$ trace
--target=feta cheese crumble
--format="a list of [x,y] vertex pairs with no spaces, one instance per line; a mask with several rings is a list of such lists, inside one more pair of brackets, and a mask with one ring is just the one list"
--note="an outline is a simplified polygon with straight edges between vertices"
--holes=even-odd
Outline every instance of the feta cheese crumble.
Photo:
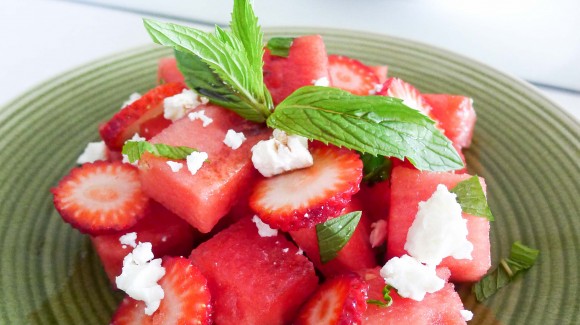
[[269,177],[296,169],[308,167],[313,165],[313,160],[312,156],[308,150],[308,141],[305,137],[294,135],[288,135],[283,131],[275,129],[273,133],[273,138],[265,141],[263,140],[257,143],[252,149],[252,161],[255,168],[265,177]]
[[193,91],[188,89],[184,89],[181,93],[164,99],[163,103],[164,107],[164,118],[170,120],[175,121],[185,116],[187,111],[196,107],[202,103],[198,95]]
[[415,219],[408,232],[406,242],[404,248],[408,253],[419,261],[428,265],[435,266],[439,264],[444,258],[451,256],[456,259],[472,259],[473,244],[467,240],[468,231],[467,226],[467,221],[462,216],[461,206],[457,203],[455,194],[449,192],[445,185],[439,184],[436,190],[427,201],[419,203],[419,209]]
[[236,132],[232,129],[229,129],[227,132],[223,141],[227,146],[234,150],[238,149],[246,139],[245,135],[241,132]]
[[161,258],[154,259],[151,243],[140,243],[123,259],[122,274],[116,277],[116,283],[117,287],[125,292],[134,299],[144,301],[146,305],[145,312],[147,315],[151,315],[158,309],[160,302],[164,297],[164,292],[162,287],[157,283],[165,274],[165,268],[161,267]]
[[206,127],[213,122],[213,119],[205,115],[205,110],[198,110],[200,111],[190,112],[188,115],[188,117],[191,121],[200,120],[202,121],[202,126],[205,127]]
[[[124,142],[126,143],[130,141],[137,142],[146,141],[146,138],[142,137],[137,133],[135,133],[132,137],[132,138]],[[138,165],[138,161],[137,159],[134,163],[130,163],[128,156],[126,154],[122,154],[122,163],[132,164],[132,165],[136,166]]]
[[132,247],[135,248],[137,244],[136,243],[137,236],[136,232],[130,232],[132,233],[128,233],[120,237],[119,240],[122,245],[127,245]]
[[403,297],[412,299],[418,301],[422,301],[427,293],[433,293],[443,288],[445,281],[436,275],[435,267],[426,266],[407,254],[400,257],[394,257],[387,262],[380,271],[380,275],[384,278],[386,283],[397,289],[398,294]]
[[129,105],[133,103],[142,97],[141,93],[135,92],[133,93],[132,93],[126,101],[122,103],[121,109],[122,109]]
[[382,91],[384,85],[380,83],[376,83],[378,84],[375,84],[373,89],[369,91],[369,95],[374,95]]
[[255,223],[258,230],[258,234],[262,237],[272,237],[277,235],[279,230],[270,228],[267,224],[262,221],[256,214],[251,220]]
[[195,175],[200,168],[201,168],[203,164],[208,158],[208,154],[204,152],[192,152],[191,154],[186,157],[186,161],[188,170],[189,170],[192,175]]
[[91,163],[96,161],[103,160],[107,160],[107,153],[106,146],[103,140],[99,142],[92,142],[88,143],[82,154],[77,158],[77,164]]
[[330,82],[328,77],[322,77],[322,78],[315,80],[312,81],[312,84],[315,86],[321,86],[326,87],[330,86]]
[[173,172],[175,173],[182,169],[183,165],[182,163],[173,161],[168,161],[165,163],[167,163],[172,171]]
[[460,310],[460,313],[464,320],[467,321],[471,321],[473,317],[473,313],[471,311],[467,310]]
[[379,246],[383,243],[385,242],[387,234],[387,224],[385,220],[380,220],[371,224],[371,232],[369,238],[372,248],[378,247]]

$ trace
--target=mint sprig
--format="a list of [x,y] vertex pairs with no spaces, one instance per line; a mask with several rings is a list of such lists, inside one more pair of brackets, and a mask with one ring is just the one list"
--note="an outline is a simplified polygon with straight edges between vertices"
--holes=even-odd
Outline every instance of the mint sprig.
[[434,121],[419,112],[404,105],[401,99],[381,96],[358,96],[337,88],[312,86],[306,86],[297,90],[278,105],[275,111],[267,120],[268,126],[284,130],[288,133],[301,135],[305,137],[375,155],[392,156],[401,159],[407,158],[418,170],[445,171],[463,168],[463,162],[449,140],[434,125]]
[[318,241],[320,257],[322,264],[326,263],[335,258],[340,250],[346,245],[352,236],[360,220],[362,213],[361,211],[354,211],[332,219],[320,224],[316,224],[317,241]]
[[122,154],[126,155],[131,163],[133,163],[141,158],[144,153],[148,152],[156,156],[171,159],[184,159],[193,152],[198,150],[193,148],[182,146],[174,146],[163,144],[155,144],[145,141],[127,141],[122,148]]
[[269,40],[266,46],[269,50],[271,55],[282,57],[288,57],[289,55],[290,48],[293,44],[294,38],[288,37],[274,37]]
[[503,258],[497,268],[483,278],[473,286],[472,291],[475,293],[477,301],[482,302],[494,294],[500,289],[516,279],[520,275],[530,269],[535,263],[539,254],[539,250],[528,247],[517,241],[512,244],[509,258]]
[[381,308],[389,307],[393,304],[393,300],[391,296],[390,295],[390,291],[392,288],[389,284],[385,285],[382,291],[383,295],[383,301],[375,299],[369,299],[367,300],[367,304],[372,304],[377,306]]
[[494,221],[494,218],[490,209],[483,189],[477,175],[475,175],[466,180],[459,182],[456,186],[452,188],[450,192],[457,194],[457,200],[461,207],[463,212],[471,215],[485,218],[490,221]]

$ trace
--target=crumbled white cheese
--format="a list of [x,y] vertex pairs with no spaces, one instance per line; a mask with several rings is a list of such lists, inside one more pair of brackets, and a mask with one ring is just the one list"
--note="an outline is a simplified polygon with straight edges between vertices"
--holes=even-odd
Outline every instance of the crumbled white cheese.
[[374,88],[369,91],[369,95],[374,95],[382,91],[384,84],[378,83],[374,85]]
[[107,160],[107,149],[103,140],[99,142],[92,142],[88,143],[82,154],[77,158],[77,164],[91,163],[100,160]]
[[124,258],[122,271],[121,275],[116,277],[116,283],[117,287],[125,292],[134,299],[144,301],[146,305],[145,312],[147,315],[151,315],[158,309],[160,302],[164,297],[164,292],[162,287],[157,283],[165,274],[165,270],[161,265],[161,258],[153,259],[152,247],[151,243],[140,243]]
[[426,266],[409,255],[404,255],[401,257],[394,257],[387,262],[380,271],[380,275],[384,278],[386,283],[397,289],[398,294],[403,297],[412,299],[418,301],[422,301],[426,293],[433,293],[443,288],[445,281],[436,275],[435,267]]
[[164,118],[170,120],[175,121],[185,116],[187,111],[196,107],[201,104],[201,101],[197,94],[191,90],[185,88],[181,93],[164,99]]
[[[132,137],[132,138],[124,142],[126,143],[130,141],[137,142],[146,141],[146,138],[142,137],[137,133],[135,133]],[[131,164],[127,155],[126,154],[122,154],[122,163],[124,163]],[[138,164],[138,160],[137,160],[131,165],[137,166]]]
[[464,320],[467,321],[471,321],[473,317],[473,313],[471,311],[467,310],[460,310],[460,313]]
[[315,86],[321,86],[326,87],[330,86],[330,82],[328,77],[323,77],[316,80],[313,80],[312,83]]
[[135,92],[133,93],[132,93],[126,101],[122,104],[121,109],[124,108],[129,105],[133,103],[142,97],[141,93]]
[[277,235],[279,230],[270,228],[267,224],[262,221],[257,215],[254,215],[252,219],[253,222],[255,223],[258,230],[258,234],[262,237],[272,237]]
[[128,233],[120,237],[119,240],[122,245],[127,245],[132,247],[135,248],[137,244],[136,243],[137,236],[136,232],[130,232],[132,233]]
[[172,171],[173,172],[175,173],[181,170],[183,166],[183,164],[179,162],[172,161],[168,161],[165,163],[167,163]]
[[199,152],[195,151],[186,157],[186,159],[187,167],[191,174],[194,175],[196,174],[198,170],[202,167],[203,163],[208,159],[208,154],[204,152]]
[[205,127],[206,127],[213,122],[213,119],[205,115],[205,110],[198,110],[200,111],[191,112],[188,114],[188,118],[192,121],[198,120],[198,119],[202,121],[202,126]]
[[252,149],[252,161],[255,168],[265,177],[270,177],[291,170],[308,167],[313,165],[313,160],[312,156],[308,150],[308,142],[307,138],[295,135],[288,135],[281,130],[275,129],[273,133],[273,138],[265,141],[258,142]]
[[455,194],[449,192],[445,185],[439,184],[436,190],[427,201],[419,203],[419,209],[414,221],[408,231],[406,242],[404,248],[409,254],[421,262],[429,265],[436,266],[446,257],[451,256],[456,259],[472,259],[473,244],[467,240],[468,231],[467,226],[467,221],[462,216],[461,206],[457,203]]
[[383,243],[385,242],[387,234],[387,224],[385,220],[380,220],[371,224],[371,232],[369,238],[372,248],[378,247],[379,246]]
[[225,137],[223,141],[226,145],[234,150],[238,149],[246,139],[245,135],[241,132],[237,132],[230,128],[227,132]]

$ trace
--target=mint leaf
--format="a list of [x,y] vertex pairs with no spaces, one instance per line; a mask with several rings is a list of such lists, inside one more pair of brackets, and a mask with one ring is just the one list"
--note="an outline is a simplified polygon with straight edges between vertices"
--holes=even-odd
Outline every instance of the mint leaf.
[[363,163],[363,176],[362,181],[366,183],[371,185],[375,183],[380,182],[387,180],[390,176],[391,171],[392,167],[392,162],[387,158],[383,156],[376,156],[366,153],[359,153],[361,159]]
[[268,42],[266,47],[270,50],[271,55],[282,57],[288,57],[290,48],[294,40],[294,38],[286,37],[274,37],[276,38],[271,38]]
[[533,266],[539,254],[539,250],[528,247],[517,241],[512,244],[509,258],[505,258],[500,261],[500,265],[493,271],[487,275],[474,285],[472,289],[476,296],[476,298],[480,303],[494,294],[500,289],[508,284]]
[[326,263],[335,258],[340,250],[347,244],[355,230],[358,223],[361,217],[362,211],[354,211],[332,219],[320,224],[316,225],[317,238],[318,242],[321,261],[322,263]]
[[391,156],[401,159],[407,158],[418,170],[445,171],[463,168],[463,162],[449,140],[434,125],[434,121],[417,111],[404,105],[400,99],[382,96],[357,96],[336,88],[328,87],[307,86],[298,89],[277,106],[276,110],[267,120],[268,126],[313,139],[374,155]]
[[457,194],[457,200],[461,207],[463,212],[471,215],[485,218],[490,221],[494,221],[494,218],[488,205],[486,196],[477,175],[476,175],[466,180],[459,182],[456,186],[452,188],[450,192]]
[[383,301],[380,300],[370,299],[367,300],[367,304],[372,304],[382,308],[391,306],[393,304],[393,300],[391,296],[390,295],[390,290],[392,289],[391,285],[386,284],[382,291],[383,295]]
[[[255,59],[257,54],[256,47],[262,51],[261,37],[251,37],[252,33],[262,34],[259,28],[253,31],[258,25],[249,25],[246,32],[239,31],[240,27],[236,27],[235,32],[226,31],[217,26],[213,34],[192,28],[170,23],[165,23],[144,19],[144,25],[154,42],[166,46],[172,47],[176,50],[196,57],[208,66],[215,75],[211,79],[207,74],[207,68],[202,69],[205,73],[202,80],[225,85],[220,91],[228,90],[229,100],[225,100],[221,97],[211,97],[212,88],[204,88],[207,92],[200,91],[202,84],[192,84],[191,87],[207,97],[212,102],[222,106],[224,102],[228,103],[227,107],[246,119],[256,122],[263,122],[269,116],[272,105],[271,97],[263,82],[262,67],[262,62]],[[180,66],[191,66],[201,70],[199,63],[179,62]],[[250,8],[249,12],[244,9],[239,12],[243,15],[254,15]],[[248,0],[237,0],[238,5],[243,6]],[[253,46],[250,43],[259,39],[261,43]],[[237,26],[242,23],[232,20],[232,26]],[[187,57],[180,56],[180,60],[187,59],[191,60],[191,56]],[[233,19],[243,19],[234,14]],[[244,17],[248,21],[252,21],[251,17]],[[184,75],[192,72],[188,70]],[[233,101],[232,97],[237,97]]]
[[185,159],[188,155],[197,150],[193,148],[182,146],[172,146],[164,144],[155,144],[145,141],[127,141],[122,148],[122,154],[126,154],[131,164],[140,159],[145,152],[148,152],[158,157],[173,159]]

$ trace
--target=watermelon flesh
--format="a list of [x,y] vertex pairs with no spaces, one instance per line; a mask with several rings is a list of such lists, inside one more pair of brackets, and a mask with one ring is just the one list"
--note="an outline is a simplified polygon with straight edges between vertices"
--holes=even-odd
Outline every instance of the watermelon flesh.
[[[446,283],[442,289],[434,293],[428,293],[422,301],[417,301],[399,296],[393,288],[390,295],[393,299],[393,303],[390,307],[382,308],[375,305],[369,304],[366,311],[363,316],[363,324],[368,325],[397,325],[401,324],[420,325],[445,324],[447,325],[456,324],[466,324],[465,320],[459,312],[464,309],[461,299],[454,289],[454,285],[450,283]],[[380,268],[375,268],[360,272],[362,277],[369,285],[369,299],[373,299],[383,301],[382,291],[385,285],[384,279],[379,274]],[[438,268],[437,275],[441,278],[446,279],[449,274],[449,270],[442,268]]]
[[[166,163],[167,159],[145,154],[139,162],[140,176],[144,192],[184,219],[200,231],[206,234],[225,215],[236,202],[241,193],[247,190],[246,186],[255,175],[251,159],[251,149],[257,142],[268,138],[272,132],[262,126],[246,121],[231,111],[212,105],[200,105],[197,110],[205,110],[205,115],[213,119],[213,123],[203,127],[200,120],[191,121],[187,118],[176,121],[152,139],[151,143],[160,143],[177,146],[188,146],[208,154],[208,160],[195,175],[191,174],[186,165],[175,174]],[[244,133],[247,140],[235,151],[223,143],[226,134],[229,129]]]
[[[408,253],[404,248],[408,231],[416,216],[419,202],[428,200],[436,189],[438,184],[442,184],[451,189],[459,182],[472,177],[467,174],[458,174],[443,172],[429,172],[401,167],[395,167],[392,172],[391,183],[391,205],[388,223],[387,254],[388,259],[397,256],[401,256]],[[451,280],[461,282],[475,282],[485,275],[491,266],[489,233],[490,227],[489,221],[485,218],[473,216],[463,213],[463,217],[467,220],[468,234],[467,238],[473,245],[472,260],[464,259],[458,260],[448,256],[441,262],[440,266],[449,268],[451,272]],[[485,191],[484,179],[480,178],[482,185]]]
[[208,279],[208,283],[214,302],[214,319],[216,324],[263,324],[268,325],[289,324],[295,316],[300,306],[317,288],[318,280],[311,262],[304,256],[298,253],[298,248],[281,234],[271,237],[260,237],[256,225],[248,218],[244,218],[216,235],[193,250],[190,257],[192,261]]
[[167,57],[165,58],[161,58],[158,63],[158,83],[160,84],[173,82],[177,82],[185,84],[185,80],[179,69],[178,70],[176,59],[173,57]]
[[461,148],[465,148],[470,146],[473,134],[474,127],[476,120],[476,114],[473,105],[473,101],[470,97],[442,94],[424,94],[423,96],[429,105],[432,107],[431,116],[439,122],[439,127],[443,129],[446,136],[457,146]]
[[297,89],[308,85],[312,85],[318,80],[322,78],[329,78],[328,71],[328,59],[324,43],[320,35],[309,35],[295,38],[290,48],[288,58],[274,56],[266,49],[264,56],[264,81],[267,87],[270,91],[275,104],[279,103]]

